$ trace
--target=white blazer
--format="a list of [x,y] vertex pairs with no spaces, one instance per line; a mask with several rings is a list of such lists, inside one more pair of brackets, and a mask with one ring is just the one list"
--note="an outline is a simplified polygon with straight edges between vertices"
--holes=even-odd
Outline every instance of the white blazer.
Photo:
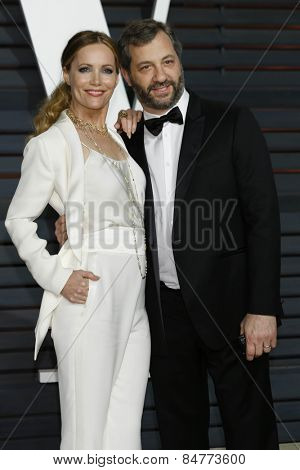
[[[34,360],[36,360],[40,347],[51,325],[52,313],[62,298],[61,291],[74,269],[85,269],[82,257],[82,233],[84,210],[84,158],[79,136],[72,122],[64,110],[56,122],[46,131],[29,141],[24,150],[24,157],[21,169],[21,177],[17,188],[8,210],[5,222],[5,226],[21,258],[26,264],[34,279],[44,290],[43,296],[35,331],[35,345]],[[68,235],[68,239],[61,248],[58,254],[50,255],[46,248],[47,241],[40,238],[36,235],[37,225],[34,220],[39,217],[48,203],[52,206],[59,215],[65,214]],[[111,136],[126,150],[123,141],[116,131],[109,129]]]

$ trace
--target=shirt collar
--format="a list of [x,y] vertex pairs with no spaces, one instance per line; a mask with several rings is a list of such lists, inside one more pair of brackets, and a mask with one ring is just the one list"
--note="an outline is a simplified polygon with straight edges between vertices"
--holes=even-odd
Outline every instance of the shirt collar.
[[171,108],[161,115],[158,115],[150,113],[144,110],[144,117],[145,121],[147,119],[158,118],[166,114],[172,109],[178,106],[182,114],[183,119],[183,123],[185,123],[186,116],[189,100],[189,94],[185,88],[178,102]]

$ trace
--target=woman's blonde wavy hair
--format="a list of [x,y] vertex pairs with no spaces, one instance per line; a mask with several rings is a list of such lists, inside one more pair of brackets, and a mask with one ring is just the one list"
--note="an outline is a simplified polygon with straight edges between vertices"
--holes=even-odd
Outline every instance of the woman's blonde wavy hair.
[[[55,88],[50,97],[44,100],[33,121],[34,125],[34,132],[29,137],[29,139],[38,135],[47,130],[54,123],[55,123],[62,111],[70,106],[71,100],[71,89],[69,85],[64,82],[62,82]],[[85,30],[78,33],[71,37],[64,50],[61,57],[61,65],[63,70],[65,68],[69,70],[74,57],[78,50],[85,46],[97,43],[106,45],[113,53],[114,55],[117,73],[119,73],[119,59],[116,45],[110,37],[104,33],[96,31]]]

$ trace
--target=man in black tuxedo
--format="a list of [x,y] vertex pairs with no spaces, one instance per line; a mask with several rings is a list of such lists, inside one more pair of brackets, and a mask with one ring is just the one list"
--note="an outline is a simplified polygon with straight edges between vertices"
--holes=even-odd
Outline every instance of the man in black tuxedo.
[[[148,270],[146,282],[146,306],[150,323],[152,342],[151,376],[163,449],[208,449],[209,404],[207,381],[207,370],[213,378],[228,449],[278,449],[278,439],[270,386],[268,354],[276,345],[276,331],[282,311],[279,291],[280,275],[280,228],[278,204],[269,156],[264,139],[254,118],[248,109],[202,99],[184,88],[184,77],[180,60],[181,46],[168,26],[153,20],[143,20],[130,23],[120,38],[119,47],[123,74],[128,84],[133,87],[144,109],[144,115],[131,139],[122,134],[129,152],[145,172],[147,182],[145,212]],[[247,338],[244,356],[238,338],[241,333]]]
[[[278,441],[269,378],[268,354],[276,345],[276,318],[282,315],[280,296],[280,228],[278,204],[269,156],[264,139],[252,114],[246,109],[201,99],[184,89],[184,78],[180,59],[181,47],[170,28],[153,20],[133,21],[124,31],[118,43],[124,78],[133,87],[144,109],[144,118],[131,138],[123,137],[129,151],[143,169],[147,179],[145,217],[148,252],[148,272],[146,284],[146,307],[150,321],[152,340],[151,374],[163,449],[208,449],[209,405],[207,387],[207,368],[213,379],[224,428],[227,449],[277,449]],[[246,336],[246,357],[241,354],[237,341],[241,332]]]

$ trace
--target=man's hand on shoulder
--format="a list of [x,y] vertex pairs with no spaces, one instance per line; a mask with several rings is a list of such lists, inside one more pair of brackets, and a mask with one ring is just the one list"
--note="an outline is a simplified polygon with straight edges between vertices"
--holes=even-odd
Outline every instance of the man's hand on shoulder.
[[241,323],[240,333],[245,335],[246,339],[246,354],[247,360],[252,361],[254,358],[259,357],[264,353],[269,353],[272,349],[276,347],[277,339],[277,325],[276,316],[263,315],[247,313]]
[[56,220],[55,225],[55,235],[58,242],[61,247],[68,238],[67,232],[65,219],[65,215],[63,214]]
[[115,122],[115,126],[116,130],[120,133],[125,132],[130,140],[131,137],[133,133],[134,134],[136,130],[138,122],[141,120],[142,116],[142,111],[136,111],[132,109],[129,109],[125,110],[121,110],[118,114],[118,119],[116,123]]

